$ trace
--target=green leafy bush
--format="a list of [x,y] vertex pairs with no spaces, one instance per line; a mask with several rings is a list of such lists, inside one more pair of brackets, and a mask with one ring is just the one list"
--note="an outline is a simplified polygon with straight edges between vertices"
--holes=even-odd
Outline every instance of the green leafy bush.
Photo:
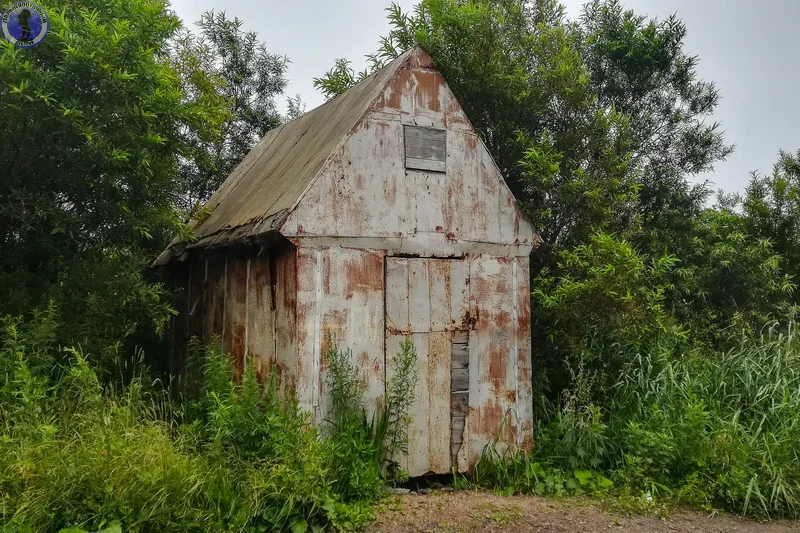
[[[334,411],[339,424],[333,432],[320,434],[292,397],[279,392],[274,375],[262,385],[249,365],[237,383],[230,359],[216,346],[193,346],[192,366],[198,373],[190,381],[195,392],[184,404],[173,404],[165,390],[149,385],[141,371],[123,387],[104,384],[80,350],[59,350],[53,343],[51,314],[46,312],[27,322],[6,319],[0,332],[0,498],[0,521],[3,531],[157,531],[303,531],[327,527],[354,531],[372,518],[372,505],[383,492],[386,443],[375,440],[374,427],[366,423],[357,394],[345,403],[341,396],[335,402],[344,411]],[[70,361],[54,373],[47,363],[58,360]],[[341,390],[356,391],[345,378]],[[397,431],[389,425],[382,433],[384,437]]]

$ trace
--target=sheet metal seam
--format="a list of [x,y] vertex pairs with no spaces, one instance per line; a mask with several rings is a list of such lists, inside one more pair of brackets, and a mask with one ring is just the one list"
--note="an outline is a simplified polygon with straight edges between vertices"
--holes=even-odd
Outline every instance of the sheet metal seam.
[[314,348],[313,352],[314,356],[312,366],[312,407],[319,407],[320,382],[321,350],[322,295],[323,253],[321,249],[316,249],[315,295],[314,337]]

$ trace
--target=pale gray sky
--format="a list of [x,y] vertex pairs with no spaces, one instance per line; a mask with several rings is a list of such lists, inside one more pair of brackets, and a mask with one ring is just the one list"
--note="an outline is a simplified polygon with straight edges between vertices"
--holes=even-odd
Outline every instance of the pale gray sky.
[[[687,24],[688,34],[685,43],[689,52],[700,57],[699,72],[701,77],[718,84],[722,98],[715,117],[722,125],[728,142],[737,144],[736,150],[728,160],[717,165],[714,172],[708,175],[717,187],[729,191],[740,190],[746,184],[750,170],[769,172],[780,148],[796,151],[800,146],[800,71],[797,58],[800,53],[800,33],[796,30],[800,15],[800,0],[623,0],[624,4],[638,13],[664,18],[675,12]],[[245,28],[257,32],[270,51],[287,55],[290,60],[288,95],[300,94],[310,110],[325,100],[313,87],[312,78],[321,76],[339,56],[349,58],[357,70],[365,66],[364,55],[375,50],[379,36],[387,34],[388,26],[384,10],[390,0],[172,0],[173,7],[190,27],[202,12],[211,9],[224,10],[230,17],[237,16],[245,21]],[[577,16],[584,0],[562,0],[571,16]],[[399,4],[408,10],[415,4],[415,0],[400,0]]]

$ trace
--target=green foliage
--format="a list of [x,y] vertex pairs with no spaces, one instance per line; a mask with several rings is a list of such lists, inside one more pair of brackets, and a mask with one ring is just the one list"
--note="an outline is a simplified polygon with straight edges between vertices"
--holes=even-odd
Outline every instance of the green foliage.
[[675,258],[667,256],[650,260],[635,250],[630,243],[607,234],[596,234],[590,238],[589,243],[561,253],[559,259],[559,276],[540,276],[534,283],[534,306],[541,309],[551,322],[545,328],[554,334],[553,343],[575,351],[576,347],[567,345],[572,341],[584,339],[590,334],[600,329],[611,332],[623,331],[633,328],[636,332],[663,329],[668,320],[663,307],[664,293],[651,282],[669,273],[676,263]]
[[328,431],[330,440],[333,444],[334,460],[332,466],[335,476],[339,481],[339,491],[359,497],[365,494],[373,494],[384,486],[381,474],[382,470],[381,443],[376,437],[374,429],[368,422],[362,403],[362,388],[357,370],[350,361],[350,354],[338,348],[333,339],[329,335],[324,359],[328,362],[328,372],[326,380],[331,400],[331,419]]
[[81,343],[97,359],[110,359],[133,333],[144,328],[159,330],[171,314],[162,300],[162,287],[147,280],[142,269],[182,225],[173,204],[181,158],[189,153],[186,135],[210,138],[218,134],[223,109],[203,98],[185,99],[178,76],[165,60],[168,44],[180,23],[161,0],[126,0],[74,2],[54,0],[43,2],[52,26],[46,39],[34,49],[22,50],[0,40],[0,129],[8,134],[0,138],[0,165],[3,169],[0,193],[0,314],[24,314],[53,300],[59,310],[70,310],[59,318],[56,334],[63,343]]
[[335,61],[335,65],[322,77],[313,79],[314,86],[318,89],[328,98],[332,98],[344,92],[349,88],[365,78],[369,74],[365,72],[356,73],[353,69],[349,67],[350,62],[344,58],[340,58]]
[[[800,342],[794,322],[784,327],[774,325],[766,328],[760,337],[742,337],[724,352],[709,352],[684,346],[677,352],[674,338],[668,332],[657,333],[648,345],[620,338],[606,340],[613,345],[596,345],[595,349],[615,353],[617,362],[623,362],[619,370],[601,377],[602,370],[575,371],[585,377],[538,421],[535,452],[528,456],[511,452],[503,456],[490,449],[476,468],[476,483],[502,491],[562,495],[594,486],[580,479],[613,479],[617,505],[628,510],[658,511],[665,500],[684,502],[711,510],[718,509],[764,517],[797,517],[800,476],[795,445],[800,427]],[[605,480],[600,487],[612,488]]]
[[768,239],[773,245],[774,252],[780,256],[782,270],[792,276],[794,280],[800,279],[800,151],[794,154],[784,151],[780,151],[778,160],[770,175],[753,175],[746,190],[743,201],[743,209],[749,231],[757,238]]
[[550,464],[537,462],[529,455],[516,452],[500,454],[492,447],[486,451],[474,468],[473,482],[480,486],[492,488],[497,492],[504,495],[525,494],[559,497],[570,495],[604,495],[614,486],[612,481],[599,472],[582,469],[566,470]]
[[393,459],[408,451],[408,437],[407,430],[410,419],[410,410],[414,400],[414,393],[419,376],[415,348],[409,338],[400,343],[400,351],[392,358],[391,375],[386,381],[386,397],[375,406],[375,411],[370,421],[362,403],[363,389],[358,370],[352,363],[350,354],[339,349],[332,337],[328,336],[325,356],[328,366],[327,385],[331,400],[332,419],[330,429],[330,439],[333,444],[333,450],[338,460],[334,464],[333,469],[340,472],[338,479],[350,481],[339,489],[342,494],[362,495],[375,493],[384,481],[404,481],[406,475]]
[[190,451],[205,457],[215,466],[223,465],[232,479],[225,481],[225,491],[231,491],[230,498],[242,498],[244,504],[229,500],[229,523],[226,527],[234,530],[257,526],[271,530],[300,529],[300,523],[323,525],[329,523],[328,510],[339,497],[333,489],[337,483],[330,477],[328,447],[310,425],[308,414],[301,412],[294,399],[281,397],[278,391],[276,377],[272,375],[264,388],[259,384],[253,366],[247,365],[240,384],[235,381],[231,359],[214,346],[201,350],[196,356],[202,363],[202,392],[200,400],[190,411],[199,414],[180,430],[192,444]]
[[561,401],[562,390],[578,388],[582,390],[595,384],[588,382],[613,380],[626,362],[625,355],[614,348],[619,340],[646,348],[655,333],[668,332],[677,339],[686,335],[664,308],[665,290],[658,282],[670,273],[677,261],[671,256],[650,259],[636,251],[630,243],[603,233],[592,236],[588,244],[560,253],[554,276],[549,269],[533,281],[532,303],[535,328],[548,333],[548,351],[542,350],[538,358],[540,365],[534,379],[539,394],[535,403],[537,411],[548,411],[553,402]]
[[[274,102],[285,86],[287,59],[268,52],[254,33],[242,31],[242,21],[212,12],[202,15],[198,36],[181,30],[179,21],[161,0],[46,1],[52,29],[40,46],[22,51],[0,40],[0,128],[7,133],[0,142],[0,316],[30,314],[30,320],[4,318],[0,338],[0,516],[7,531],[236,531],[357,529],[369,520],[384,483],[406,477],[393,460],[408,449],[407,425],[418,377],[414,347],[408,339],[391,361],[385,394],[368,420],[357,366],[330,341],[327,346],[331,419],[321,435],[291,397],[279,393],[275,376],[260,384],[249,365],[237,382],[228,359],[217,347],[195,347],[186,403],[174,403],[130,356],[131,341],[159,335],[172,313],[162,288],[144,269],[172,235],[192,238],[183,216],[202,220],[210,211],[200,206],[259,137],[282,121]],[[674,17],[658,22],[625,10],[617,0],[592,0],[577,21],[569,21],[555,0],[423,0],[409,13],[389,7],[390,32],[382,39],[367,71],[356,73],[344,58],[314,84],[331,98],[419,42],[440,68],[544,243],[532,257],[535,378],[536,450],[529,456],[493,442],[477,466],[473,482],[505,493],[616,494],[619,508],[660,512],[666,499],[761,516],[799,516],[800,472],[795,451],[799,428],[800,346],[792,316],[800,265],[800,155],[782,151],[771,175],[754,175],[743,198],[722,195],[719,206],[706,209],[707,187],[687,180],[731,153],[712,117],[720,94],[696,73],[697,60],[682,49],[687,28]],[[303,113],[303,103],[290,98],[288,119]]]
[[[415,392],[419,377],[419,371],[417,363],[417,353],[410,336],[400,343],[400,351],[392,357],[391,376],[386,383],[386,397],[385,402],[380,411],[380,416],[386,419],[383,424],[386,428],[382,450],[384,463],[401,454],[406,454],[408,450],[408,426],[411,420],[411,408],[415,399]],[[402,479],[403,473],[398,471],[396,463],[390,463],[389,467],[394,476]]]
[[573,27],[576,45],[589,73],[588,77],[592,90],[602,105],[613,108],[630,120],[629,140],[632,157],[631,166],[637,170],[640,184],[638,212],[645,230],[640,242],[654,252],[664,251],[655,242],[671,245],[686,228],[686,223],[698,214],[708,194],[706,183],[692,184],[685,178],[712,169],[715,162],[725,159],[734,149],[725,143],[718,123],[709,121],[719,101],[719,91],[713,83],[700,79],[697,72],[698,58],[687,54],[683,47],[687,31],[685,25],[674,15],[660,21],[626,10],[620,0],[593,0],[585,5],[578,24]]
[[[183,91],[190,101],[200,97],[212,100],[226,111],[225,118],[220,127],[221,135],[212,138],[187,132],[186,137],[192,149],[191,154],[180,162],[181,207],[187,212],[202,205],[222,183],[255,143],[268,131],[280,125],[282,118],[277,110],[276,99],[283,91],[287,83],[285,76],[288,66],[288,59],[268,51],[255,32],[242,31],[243,21],[237,18],[229,19],[224,12],[203,12],[198,23],[199,35],[183,29],[172,42],[170,62],[179,72]],[[301,103],[297,100],[293,100],[296,113]]]
[[772,241],[749,232],[747,218],[727,208],[705,209],[681,240],[673,245],[673,250],[681,259],[679,266],[670,272],[666,284],[667,304],[680,321],[692,325],[693,335],[697,340],[718,345],[731,335],[744,332],[754,336],[766,321],[786,316],[795,288],[794,280],[784,271],[785,262],[777,252]]
[[[30,321],[6,318],[0,337],[0,523],[4,531],[303,531],[329,527],[347,531],[357,530],[372,518],[372,506],[384,486],[371,449],[342,454],[341,442],[319,434],[292,398],[279,393],[275,376],[260,385],[251,366],[237,384],[229,357],[215,347],[194,347],[192,367],[198,371],[196,393],[186,405],[171,404],[166,392],[146,386],[145,374],[138,374],[124,387],[105,386],[80,350],[64,350],[61,354],[52,341],[52,312],[45,312]],[[57,375],[39,363],[49,360],[66,360]],[[359,438],[361,434],[336,432],[335,438]],[[363,478],[368,468],[373,472],[372,478]],[[371,443],[370,434],[362,442]]]

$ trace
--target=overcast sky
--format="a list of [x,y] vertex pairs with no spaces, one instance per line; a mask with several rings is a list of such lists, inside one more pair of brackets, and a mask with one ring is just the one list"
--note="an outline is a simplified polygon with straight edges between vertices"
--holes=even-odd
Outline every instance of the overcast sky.
[[[664,18],[675,12],[687,25],[686,49],[700,58],[699,73],[702,78],[715,82],[721,91],[722,99],[714,118],[722,124],[728,142],[736,144],[736,152],[708,175],[718,189],[739,190],[746,184],[750,170],[769,172],[780,148],[795,151],[800,148],[800,70],[798,64],[800,37],[797,27],[800,16],[800,0],[623,0],[624,4],[638,13]],[[379,36],[387,34],[388,26],[384,10],[389,0],[172,0],[173,7],[189,27],[198,19],[201,12],[211,9],[223,10],[244,20],[246,29],[256,31],[271,52],[287,55],[290,60],[288,95],[300,94],[310,110],[325,101],[314,88],[311,79],[321,76],[339,56],[349,58],[357,69],[365,67],[364,55],[375,50]],[[579,15],[583,0],[562,0],[571,16]],[[399,4],[408,10],[416,3],[412,0],[400,0]]]

